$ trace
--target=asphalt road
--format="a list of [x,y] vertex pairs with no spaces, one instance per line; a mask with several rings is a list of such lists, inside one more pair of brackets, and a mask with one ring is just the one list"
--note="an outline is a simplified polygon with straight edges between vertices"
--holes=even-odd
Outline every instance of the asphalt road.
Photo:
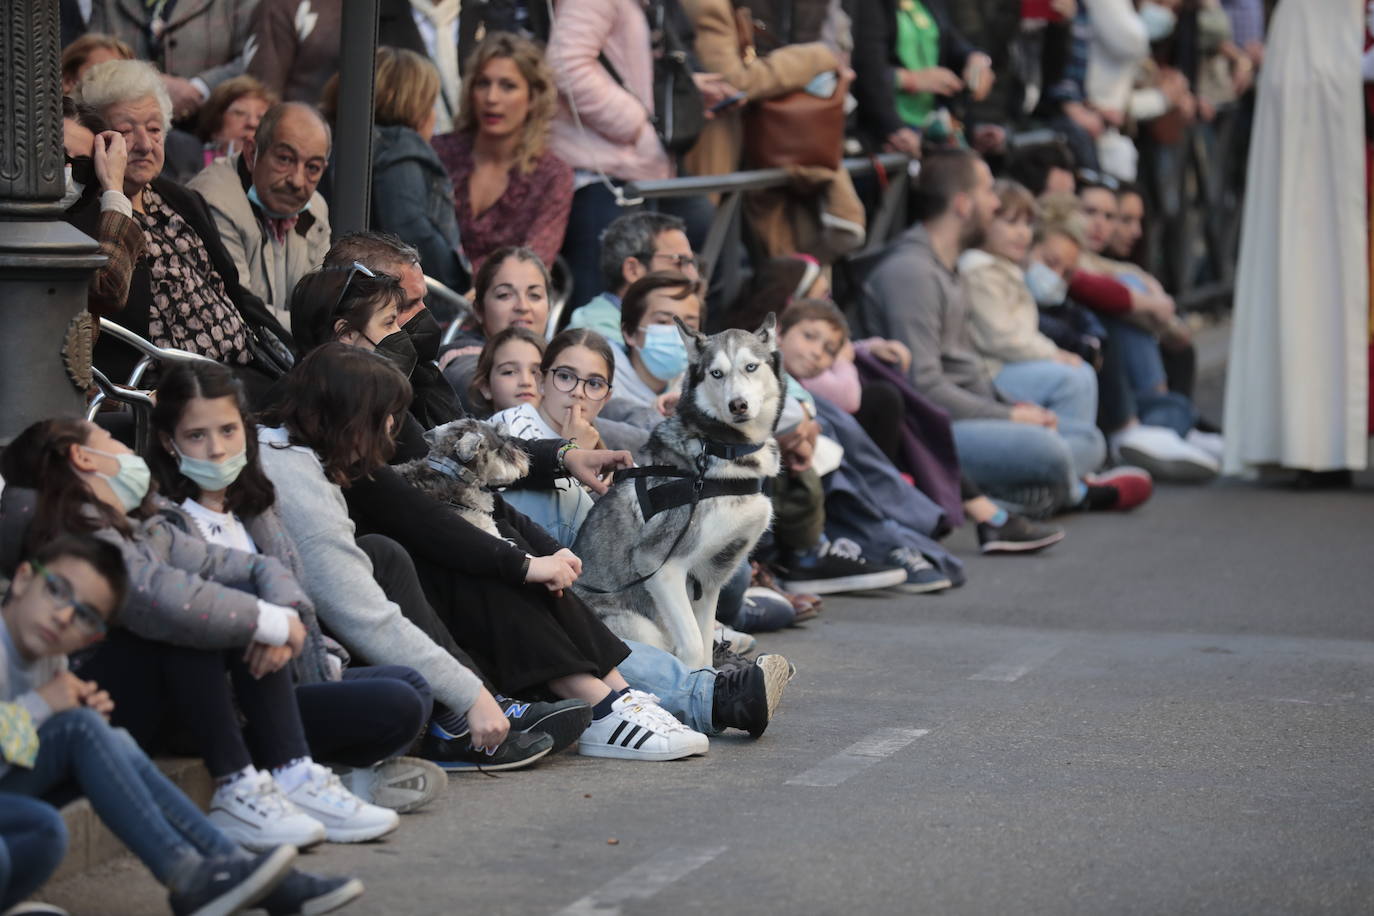
[[[1041,557],[981,558],[968,530],[952,535],[951,546],[969,560],[969,584],[944,596],[837,598],[808,626],[763,637],[764,649],[785,653],[800,669],[764,738],[715,738],[709,756],[661,765],[562,756],[525,773],[457,776],[442,803],[404,819],[402,829],[384,844],[327,847],[302,859],[306,868],[362,876],[369,890],[350,914],[836,914],[1275,914],[1374,913],[1374,477],[1365,474],[1355,492],[1304,493],[1227,481],[1197,488],[1166,487],[1134,514],[1067,517],[1068,539]],[[82,914],[159,913],[162,893],[138,866],[126,860],[52,889],[45,896]],[[1199,403],[1218,417],[1223,335],[1203,336]]]
[[[404,819],[402,830],[382,844],[324,849],[305,858],[308,868],[357,874],[369,892],[350,912],[383,914],[764,913],[1357,913],[1374,911],[1374,599],[1374,487],[1312,495],[1225,482],[1202,488],[1166,488],[1134,514],[1071,517],[1068,540],[1040,558],[980,558],[966,530],[951,541],[969,560],[970,584],[941,596],[832,599],[818,622],[763,639],[799,666],[778,718],[762,739],[717,738],[708,757],[664,765],[562,756],[526,773],[457,776],[442,803]],[[47,897],[80,913],[157,913],[161,891],[134,865],[124,862],[50,890]]]

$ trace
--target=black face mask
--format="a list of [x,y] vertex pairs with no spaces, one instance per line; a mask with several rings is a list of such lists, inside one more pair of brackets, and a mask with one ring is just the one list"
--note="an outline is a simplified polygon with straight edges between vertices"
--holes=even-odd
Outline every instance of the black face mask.
[[428,363],[437,359],[442,333],[441,327],[428,308],[421,308],[418,313],[401,327],[409,335],[418,358]]
[[96,186],[98,182],[92,157],[86,156],[67,157],[66,161],[71,167],[72,180],[83,186],[83,190]]
[[390,360],[408,379],[415,367],[417,362],[416,349],[409,336],[405,331],[399,330],[374,343],[375,351]]

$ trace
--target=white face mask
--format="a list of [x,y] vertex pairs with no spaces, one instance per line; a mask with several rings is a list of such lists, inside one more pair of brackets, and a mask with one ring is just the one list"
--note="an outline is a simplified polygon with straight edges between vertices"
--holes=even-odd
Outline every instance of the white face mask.
[[1176,15],[1171,9],[1147,0],[1140,8],[1139,14],[1146,27],[1148,36],[1150,42],[1159,41],[1173,33],[1176,23]]
[[151,474],[146,462],[140,456],[129,453],[116,454],[103,451],[87,446],[81,446],[88,451],[117,460],[119,468],[116,474],[110,475],[99,472],[94,472],[106,481],[127,514],[142,503],[150,488]]

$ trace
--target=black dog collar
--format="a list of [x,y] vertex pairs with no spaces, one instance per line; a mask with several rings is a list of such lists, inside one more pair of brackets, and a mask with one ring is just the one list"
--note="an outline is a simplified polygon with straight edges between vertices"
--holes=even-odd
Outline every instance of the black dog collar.
[[764,447],[764,443],[750,444],[733,444],[712,440],[702,440],[704,452],[708,455],[725,460],[735,460],[757,452]]

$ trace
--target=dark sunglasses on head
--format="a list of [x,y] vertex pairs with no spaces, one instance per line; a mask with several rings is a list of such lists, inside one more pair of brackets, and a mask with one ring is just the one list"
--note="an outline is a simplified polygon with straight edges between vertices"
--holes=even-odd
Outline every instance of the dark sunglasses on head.
[[93,607],[76,599],[71,584],[66,578],[36,562],[31,562],[31,567],[43,579],[45,592],[58,608],[71,607],[74,612],[74,622],[93,636],[103,636],[107,632],[108,626],[103,615]]
[[348,274],[331,311],[331,316],[337,316],[353,280],[360,273],[369,278],[374,278],[378,275],[359,262],[355,261],[348,267],[341,266],[324,268],[328,270],[347,270]]

